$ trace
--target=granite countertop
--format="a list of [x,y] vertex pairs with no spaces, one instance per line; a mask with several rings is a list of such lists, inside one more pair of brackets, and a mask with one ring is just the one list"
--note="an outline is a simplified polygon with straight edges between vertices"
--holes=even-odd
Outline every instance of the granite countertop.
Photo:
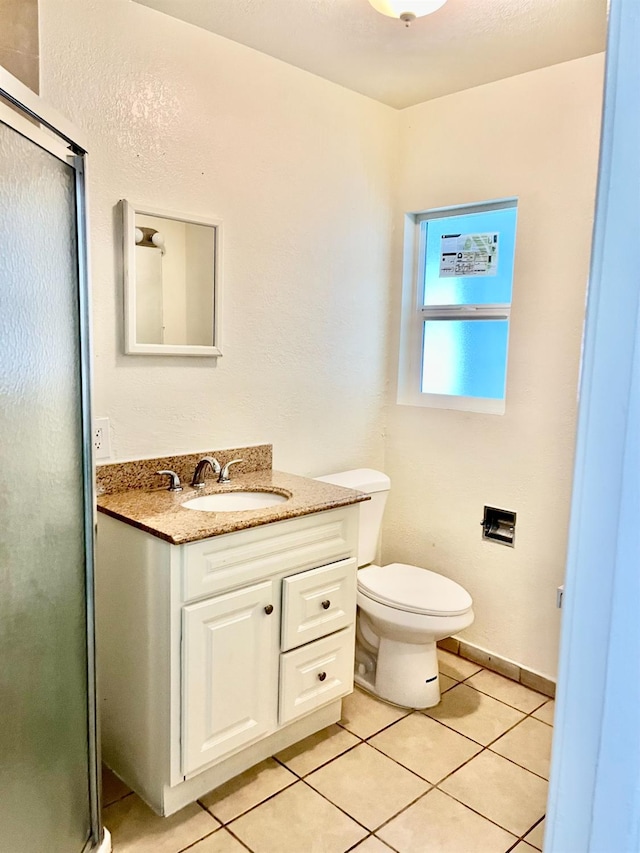
[[[258,526],[357,503],[369,499],[364,493],[304,477],[275,471],[269,469],[236,475],[229,484],[221,485],[213,479],[202,489],[195,489],[183,483],[183,492],[171,492],[166,489],[136,489],[100,495],[97,500],[97,510],[174,544],[183,544]],[[196,497],[233,491],[267,491],[286,496],[289,500],[267,508],[229,512],[206,512],[181,508],[184,502]]]

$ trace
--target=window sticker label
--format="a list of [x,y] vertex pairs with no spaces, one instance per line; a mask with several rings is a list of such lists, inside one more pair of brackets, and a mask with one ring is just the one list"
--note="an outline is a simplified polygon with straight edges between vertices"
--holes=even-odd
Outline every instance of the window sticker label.
[[491,233],[461,234],[442,235],[441,240],[441,248],[439,277],[478,277],[495,276],[497,272],[498,260],[498,232]]

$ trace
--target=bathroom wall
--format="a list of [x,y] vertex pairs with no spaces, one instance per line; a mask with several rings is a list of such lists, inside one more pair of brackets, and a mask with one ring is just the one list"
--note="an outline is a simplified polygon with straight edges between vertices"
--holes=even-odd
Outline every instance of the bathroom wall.
[[[603,59],[594,56],[504,80],[398,112],[266,56],[124,0],[41,0],[42,95],[89,134],[96,415],[111,417],[114,457],[122,458],[273,441],[276,468],[312,475],[352,466],[386,466],[393,483],[383,538],[385,559],[428,565],[464,583],[475,598],[477,620],[465,634],[467,640],[551,677],[555,675],[559,618],[554,592],[563,577],[572,470],[578,369],[595,188]],[[395,406],[403,213],[512,195],[520,199],[506,415],[494,416]],[[118,198],[224,220],[223,358],[216,360],[123,356],[121,258]],[[516,549],[480,541],[480,520],[484,503],[518,511]]]
[[38,0],[0,0],[0,65],[37,93],[39,88],[39,47],[38,24]]
[[[521,75],[409,108],[401,112],[401,170],[396,201],[392,323],[396,343],[391,345],[390,396],[386,419],[386,468],[393,482],[383,536],[385,559],[429,566],[463,583],[475,600],[476,622],[463,635],[468,641],[550,677],[555,677],[559,624],[555,589],[563,581],[573,462],[578,374],[596,181],[603,72],[602,54]],[[506,410],[504,417],[395,405],[401,270],[402,220],[405,212],[513,196],[519,199]],[[517,511],[516,545],[514,549],[480,540],[484,504]]]
[[[390,108],[259,53],[126,0],[41,0],[42,95],[89,134],[95,374],[94,414],[111,418],[113,455],[122,458],[272,441],[276,466],[294,472],[315,474],[354,465],[383,465],[382,407],[385,383],[389,300],[391,195],[398,115]],[[141,204],[224,220],[222,359],[123,356],[119,198]]]

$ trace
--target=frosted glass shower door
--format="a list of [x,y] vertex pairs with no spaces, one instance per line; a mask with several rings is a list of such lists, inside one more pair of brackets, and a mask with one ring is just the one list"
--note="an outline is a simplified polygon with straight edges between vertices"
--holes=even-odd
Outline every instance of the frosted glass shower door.
[[87,458],[83,436],[83,397],[76,206],[76,174],[72,156],[57,157],[0,119],[0,853],[80,853],[95,842],[90,775],[91,714],[88,701],[87,583],[87,514],[92,512],[86,486]]

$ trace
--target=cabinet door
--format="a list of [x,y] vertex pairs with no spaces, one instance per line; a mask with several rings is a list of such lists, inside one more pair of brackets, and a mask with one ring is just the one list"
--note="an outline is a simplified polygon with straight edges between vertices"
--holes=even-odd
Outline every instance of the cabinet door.
[[222,595],[183,608],[183,639],[182,768],[185,775],[261,737],[276,726],[278,669],[278,642],[280,610],[272,580]]

